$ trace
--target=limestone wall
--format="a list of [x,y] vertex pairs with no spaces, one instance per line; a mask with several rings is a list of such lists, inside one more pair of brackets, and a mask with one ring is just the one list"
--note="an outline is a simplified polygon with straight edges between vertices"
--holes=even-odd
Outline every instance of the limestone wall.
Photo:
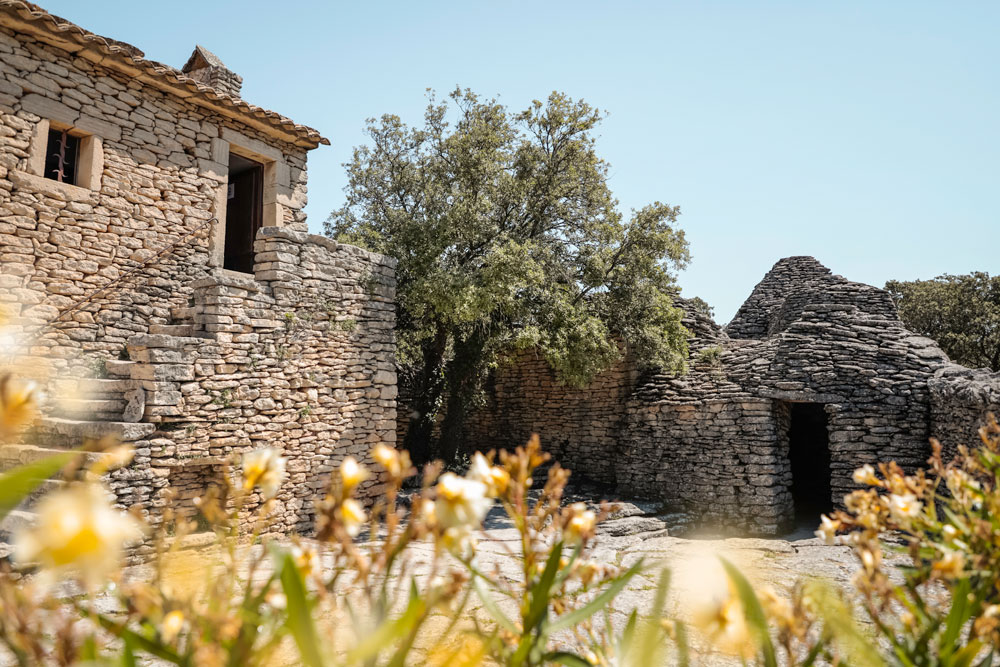
[[[217,466],[232,455],[266,446],[278,448],[288,460],[289,478],[278,497],[277,528],[307,534],[313,527],[314,502],[324,494],[331,473],[348,454],[365,461],[375,443],[395,443],[394,260],[317,236],[275,228],[264,228],[258,237],[256,277],[219,270],[194,283],[193,336],[146,335],[132,338],[128,348],[138,363],[130,371],[146,392],[146,419],[160,424],[159,437],[153,441],[148,465],[157,483],[153,502],[170,487],[187,501],[218,477]],[[362,497],[376,493],[380,479],[372,478],[359,489]]]
[[939,370],[929,382],[931,397],[931,434],[942,442],[944,459],[948,461],[956,454],[958,445],[974,447],[981,443],[977,430],[985,423],[987,414],[992,413],[1000,419],[1000,374],[990,372],[986,369],[970,369],[955,365],[950,365]]
[[[37,332],[65,306],[103,286],[223,212],[230,146],[239,146],[270,161],[272,181],[264,195],[281,224],[304,231],[306,191],[305,148],[283,143],[236,121],[216,115],[143,82],[23,34],[0,27],[0,302],[17,310],[26,332]],[[65,322],[45,329],[34,351],[57,361],[57,366],[85,365],[85,352],[117,359],[130,336],[146,332],[151,323],[167,323],[171,306],[185,306],[191,295],[189,283],[202,276],[212,262],[213,242],[221,227],[218,223],[202,228],[187,245]],[[69,126],[93,139],[95,173],[79,187],[42,178],[47,128]]]
[[617,450],[626,400],[637,374],[632,364],[624,361],[599,376],[586,388],[570,387],[560,382],[546,361],[533,350],[522,352],[502,365],[491,379],[487,388],[487,404],[470,419],[467,431],[467,445],[473,451],[493,448],[511,450],[527,441],[532,433],[538,433],[544,450],[577,476],[611,484],[615,481],[615,459],[610,454]]
[[[56,406],[20,444],[6,447],[4,466],[59,448],[78,445],[81,438],[112,433],[135,446],[134,464],[110,474],[109,484],[122,506],[136,505],[158,521],[157,509],[169,505],[190,516],[192,500],[221,479],[230,460],[251,449],[273,446],[288,458],[289,478],[278,498],[275,519],[278,530],[306,532],[312,529],[313,504],[328,482],[329,474],[347,454],[365,458],[375,443],[395,441],[394,260],[305,233],[306,151],[322,138],[269,129],[263,110],[233,111],[217,114],[182,86],[166,93],[147,69],[135,77],[121,73],[122,62],[63,51],[88,48],[34,26],[25,34],[0,26],[0,304],[9,309],[34,354],[56,370],[53,385],[72,385],[81,397]],[[263,164],[263,228],[257,235],[253,275],[221,270],[230,151]],[[73,185],[43,177],[48,129],[70,129],[81,138],[80,176]],[[64,308],[106,286],[184,238],[183,244],[61,322],[51,322]],[[362,495],[374,493],[381,481],[372,478],[362,487]]]

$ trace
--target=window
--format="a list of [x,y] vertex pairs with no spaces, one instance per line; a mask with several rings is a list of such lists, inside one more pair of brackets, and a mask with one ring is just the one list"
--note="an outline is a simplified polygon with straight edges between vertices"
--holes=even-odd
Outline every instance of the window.
[[54,190],[73,196],[85,196],[80,188],[99,192],[104,168],[103,142],[101,137],[66,123],[43,118],[37,124],[34,130],[24,172],[26,176],[38,179],[36,185],[44,190]]
[[80,151],[81,138],[70,134],[70,130],[50,129],[48,133],[43,176],[56,181],[73,185],[77,185],[78,166]]
[[254,270],[254,243],[257,232],[263,224],[263,183],[264,165],[255,161],[230,152],[229,157],[229,177],[228,177],[224,257],[223,268],[252,274]]

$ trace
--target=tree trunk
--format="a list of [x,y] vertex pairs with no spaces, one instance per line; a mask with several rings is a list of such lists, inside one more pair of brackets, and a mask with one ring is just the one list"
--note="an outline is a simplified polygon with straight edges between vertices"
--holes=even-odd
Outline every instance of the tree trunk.
[[447,464],[454,462],[461,450],[466,449],[464,438],[465,425],[470,406],[480,388],[480,381],[482,376],[484,336],[476,330],[468,338],[455,341],[453,358],[449,361],[446,374],[447,382],[448,400],[436,450],[437,457]]
[[427,463],[435,457],[434,430],[438,420],[441,401],[445,388],[445,376],[444,369],[448,338],[446,330],[439,328],[435,338],[424,345],[422,368],[413,386],[409,388],[409,408],[411,413],[406,434],[402,444],[404,449],[408,450],[414,463],[420,465]]

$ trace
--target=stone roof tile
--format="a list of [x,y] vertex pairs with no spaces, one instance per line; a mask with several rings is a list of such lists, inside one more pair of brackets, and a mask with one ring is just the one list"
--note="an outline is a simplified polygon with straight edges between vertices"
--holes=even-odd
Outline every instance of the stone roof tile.
[[51,14],[37,5],[23,0],[0,0],[0,24],[15,23],[6,17],[17,19],[56,39],[62,49],[76,44],[82,49],[93,49],[105,57],[101,63],[128,72],[138,71],[149,81],[194,102],[238,118],[252,125],[265,125],[291,137],[291,142],[310,148],[331,143],[315,129],[299,124],[280,114],[249,103],[239,98],[224,94],[191,78],[176,68],[145,58],[144,52],[130,44],[95,34],[61,17]]

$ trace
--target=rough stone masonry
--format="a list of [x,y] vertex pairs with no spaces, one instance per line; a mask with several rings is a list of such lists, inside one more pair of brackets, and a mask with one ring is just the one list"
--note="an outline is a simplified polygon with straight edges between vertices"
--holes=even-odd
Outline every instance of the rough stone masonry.
[[904,329],[890,296],[883,290],[837,277],[812,257],[789,257],[776,263],[724,330],[680,297],[675,304],[685,310],[691,353],[689,373],[678,375],[638,370],[631,359],[602,374],[586,389],[565,388],[543,360],[525,352],[500,368],[490,380],[487,406],[470,420],[467,440],[478,448],[509,447],[536,431],[558,460],[578,474],[614,486],[625,496],[657,498],[708,523],[757,534],[778,533],[829,508],[855,487],[850,473],[863,463],[893,460],[912,470],[930,457],[930,436],[941,439],[947,456],[960,444],[977,444],[977,429],[989,411],[1000,413],[1000,374],[953,365],[933,341]]
[[[134,464],[112,474],[109,483],[122,507],[138,505],[156,522],[157,508],[169,503],[182,514],[195,512],[190,500],[218,481],[228,456],[263,446],[277,447],[288,459],[289,481],[278,495],[277,528],[287,531],[309,532],[315,499],[321,496],[330,473],[347,454],[364,458],[376,442],[395,442],[394,260],[306,233],[306,152],[328,142],[317,131],[239,99],[241,79],[201,46],[181,71],[146,59],[138,48],[92,33],[21,0],[0,1],[0,301],[26,348],[31,369],[50,369],[48,388],[53,400],[44,419],[18,443],[0,446],[0,468],[28,461],[91,438],[113,435],[136,446]],[[28,510],[7,522],[31,521]],[[374,493],[380,481],[371,479],[365,491]]]

